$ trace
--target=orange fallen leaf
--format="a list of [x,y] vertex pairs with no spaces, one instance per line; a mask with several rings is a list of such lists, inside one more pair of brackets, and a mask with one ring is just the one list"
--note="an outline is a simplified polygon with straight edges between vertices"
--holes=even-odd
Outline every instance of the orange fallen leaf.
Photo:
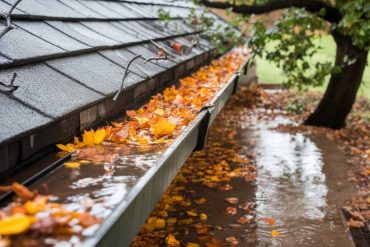
[[173,42],[171,45],[172,48],[180,55],[182,55],[183,51],[183,45],[181,43],[177,42]]
[[97,218],[89,213],[85,212],[84,212],[80,214],[78,218],[80,225],[84,227],[85,228],[89,227],[93,225],[101,223],[101,220]]
[[280,234],[278,231],[274,230],[271,232],[271,236],[274,237],[278,237]]
[[168,246],[179,246],[180,244],[180,242],[176,239],[174,235],[170,234],[166,237],[165,241]]
[[270,225],[274,225],[276,222],[277,221],[273,218],[265,217],[261,218],[260,219],[260,220],[265,222],[266,223]]
[[190,243],[187,243],[185,247],[200,247],[200,245],[199,244],[188,242]]
[[26,187],[16,182],[15,181],[12,185],[8,186],[0,186],[0,191],[12,191],[20,197],[24,199],[32,199],[35,195],[35,193],[31,191]]
[[166,119],[160,119],[160,120],[152,125],[150,129],[152,135],[159,136],[170,135],[175,130],[176,126],[175,124],[174,124],[170,121]]
[[207,215],[203,213],[200,214],[200,219],[204,221],[208,219]]
[[228,207],[224,210],[224,214],[229,215],[235,215],[237,213],[237,209],[233,207]]
[[32,215],[42,211],[45,210],[47,202],[47,197],[43,196],[37,196],[36,198],[31,201],[30,200],[28,201],[24,204],[24,208],[27,213],[28,214]]
[[239,244],[239,241],[233,236],[226,238],[226,242],[228,242],[231,246],[235,246]]
[[201,205],[207,202],[208,200],[205,198],[197,198],[199,199],[195,199],[194,202],[199,205]]

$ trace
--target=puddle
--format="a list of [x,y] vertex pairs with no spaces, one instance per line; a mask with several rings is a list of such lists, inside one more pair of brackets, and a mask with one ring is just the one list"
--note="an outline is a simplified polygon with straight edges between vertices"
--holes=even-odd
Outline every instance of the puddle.
[[[341,207],[345,199],[350,198],[350,186],[346,186],[345,169],[345,158],[342,152],[325,137],[306,137],[299,133],[294,135],[275,131],[271,129],[282,123],[292,123],[285,119],[280,117],[273,121],[268,122],[259,121],[254,123],[252,129],[245,128],[241,133],[240,138],[246,145],[251,139],[256,141],[255,148],[257,171],[255,199],[256,207],[256,230],[246,234],[245,239],[253,238],[257,241],[254,246],[353,246],[346,232],[340,212]],[[276,224],[269,225],[260,220],[265,217],[276,219]],[[281,235],[275,239],[270,235],[273,230],[278,231]]]

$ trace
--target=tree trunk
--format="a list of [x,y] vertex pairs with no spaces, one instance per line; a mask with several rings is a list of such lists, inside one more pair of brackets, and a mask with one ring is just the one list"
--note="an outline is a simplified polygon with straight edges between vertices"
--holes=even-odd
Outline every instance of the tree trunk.
[[[362,80],[363,75],[367,60],[367,55],[368,51],[362,50],[354,46],[351,39],[336,32],[332,33],[337,46],[335,66],[341,66],[341,72],[332,75],[325,93],[321,101],[316,109],[308,118],[305,122],[306,125],[310,125],[327,127],[337,129],[344,127],[346,118],[350,112],[353,104],[355,101],[356,95]],[[344,60],[347,55],[349,60],[356,59],[356,62],[350,65],[344,65]]]

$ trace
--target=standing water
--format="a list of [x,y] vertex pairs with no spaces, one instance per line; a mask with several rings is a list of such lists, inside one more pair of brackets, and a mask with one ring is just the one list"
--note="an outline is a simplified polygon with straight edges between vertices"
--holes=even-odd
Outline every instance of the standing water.
[[[255,147],[257,171],[255,199],[256,203],[256,229],[253,235],[256,239],[256,246],[353,246],[346,231],[340,211],[344,201],[350,197],[350,192],[346,183],[345,172],[345,158],[342,152],[329,140],[325,137],[306,137],[300,133],[294,134],[284,133],[271,129],[279,124],[289,122],[285,119],[278,117],[275,121],[265,122],[258,121],[251,130],[245,129],[245,140],[251,138],[256,141]],[[270,225],[261,220],[266,217],[276,219],[276,224]],[[271,231],[277,231],[280,236],[275,238],[271,236]]]

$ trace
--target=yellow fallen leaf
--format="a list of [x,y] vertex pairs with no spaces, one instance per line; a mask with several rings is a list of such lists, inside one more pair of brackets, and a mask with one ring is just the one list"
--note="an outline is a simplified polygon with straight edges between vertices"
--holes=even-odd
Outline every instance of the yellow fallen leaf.
[[146,123],[149,122],[149,119],[145,117],[135,117],[135,118],[139,123],[141,125]]
[[161,115],[160,116],[164,115],[164,113],[165,113],[163,109],[157,108],[153,113],[157,115]]
[[81,164],[78,162],[65,162],[64,165],[65,167],[70,168],[79,168]]
[[15,214],[13,216],[1,219],[0,222],[0,235],[11,235],[23,233],[29,229],[31,225],[35,220],[33,217],[28,216],[21,214]]
[[152,125],[150,131],[152,132],[150,133],[157,136],[170,135],[175,130],[176,126],[175,124],[174,124],[170,121],[166,119],[162,119],[153,124]]
[[145,225],[144,226],[145,229],[149,231],[153,231],[155,229],[161,229],[165,227],[166,223],[167,222],[163,219],[155,217],[150,217],[147,221]]
[[191,211],[186,211],[187,215],[193,217],[199,216],[198,215],[198,213],[194,211],[190,210]]
[[272,237],[278,237],[280,234],[278,231],[274,230],[271,232]]
[[177,223],[177,218],[173,218],[175,217],[171,218],[168,218],[167,221],[168,226],[169,225],[173,225]]
[[94,144],[97,145],[101,144],[104,141],[106,133],[104,128],[103,128],[96,130],[96,132],[94,134]]
[[194,202],[199,205],[201,205],[207,202],[207,199],[205,198],[198,198],[200,199],[195,199]]
[[207,218],[208,218],[206,214],[202,213],[200,215],[200,219],[203,220],[207,220]]
[[83,143],[83,144],[89,146],[93,146],[95,142],[95,139],[94,130],[92,130],[86,131],[86,129],[82,135]]
[[187,243],[185,247],[200,247],[200,245],[199,244],[188,242],[190,243]]
[[170,234],[166,237],[166,239],[165,240],[167,245],[172,246],[179,246],[180,244],[180,242],[176,239],[174,235]]
[[61,150],[67,152],[74,152],[75,150],[75,146],[72,144],[65,144],[67,145],[60,144],[55,145]]
[[41,197],[37,197],[33,200],[31,201],[27,201],[24,205],[24,209],[26,210],[27,214],[32,214],[32,215],[42,211],[45,210],[46,205],[47,201],[47,197],[43,197],[45,196]]
[[172,196],[172,198],[171,198],[173,202],[174,202],[178,203],[183,201],[185,199],[181,196]]

